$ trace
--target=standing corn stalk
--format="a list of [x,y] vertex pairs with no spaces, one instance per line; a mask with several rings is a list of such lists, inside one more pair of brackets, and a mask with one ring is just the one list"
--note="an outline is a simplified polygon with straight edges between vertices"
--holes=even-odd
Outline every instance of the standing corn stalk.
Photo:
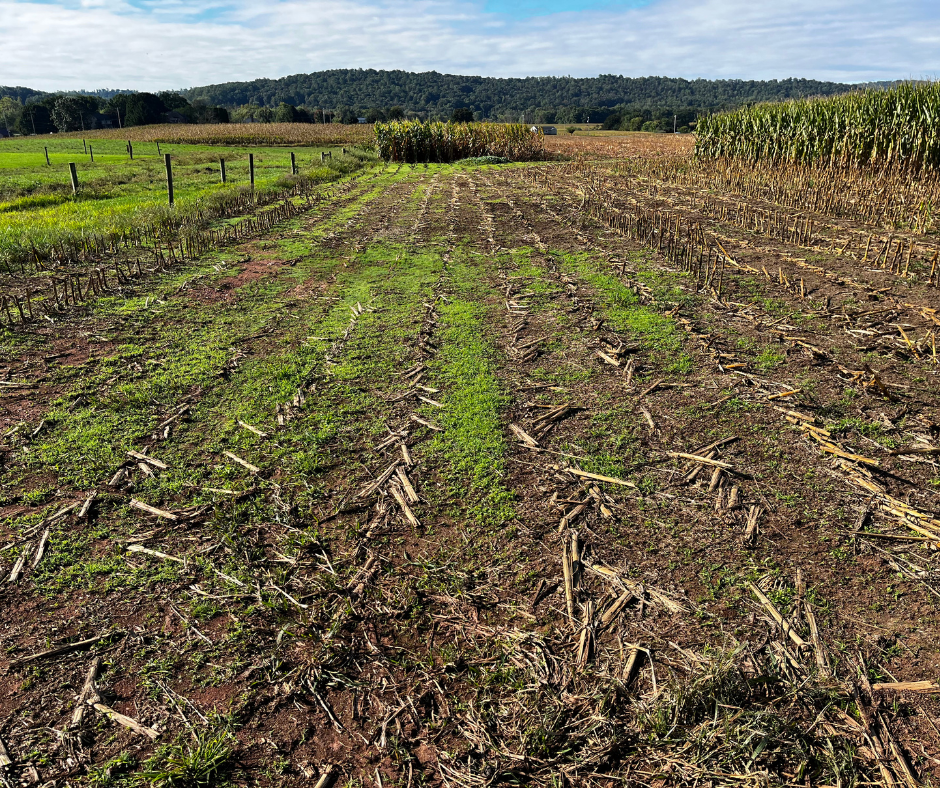
[[835,166],[881,165],[889,168],[916,171],[940,166],[940,82],[905,83],[889,90],[867,90],[824,99],[803,99],[780,103],[759,104],[729,112],[702,117],[698,122],[696,132],[696,154],[707,157],[726,157]]
[[544,138],[541,128],[534,132],[523,124],[461,123],[398,121],[375,124],[375,139],[380,156],[387,161],[414,163],[419,162],[449,162],[470,157],[495,156],[515,161],[532,161],[544,158]]

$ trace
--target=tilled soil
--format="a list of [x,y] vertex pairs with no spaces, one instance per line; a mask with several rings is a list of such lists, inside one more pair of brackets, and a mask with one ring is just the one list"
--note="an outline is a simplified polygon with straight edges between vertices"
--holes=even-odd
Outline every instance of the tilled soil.
[[[789,245],[769,239],[728,250],[740,264],[707,286],[654,251],[585,213],[577,170],[558,163],[535,168],[435,166],[379,170],[331,207],[175,276],[150,280],[154,293],[134,292],[32,334],[8,338],[3,407],[2,626],[5,668],[0,684],[5,781],[44,784],[448,785],[916,784],[940,777],[938,602],[938,401],[936,360],[919,340],[933,320],[937,292],[833,258],[799,269]],[[722,242],[754,241],[722,224]]]

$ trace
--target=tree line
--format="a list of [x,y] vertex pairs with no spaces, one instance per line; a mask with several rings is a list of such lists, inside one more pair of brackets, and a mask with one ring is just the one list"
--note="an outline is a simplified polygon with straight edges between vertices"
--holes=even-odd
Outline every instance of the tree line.
[[346,111],[348,118],[372,116],[379,121],[396,107],[409,117],[448,119],[457,108],[473,111],[475,119],[553,123],[603,122],[609,115],[629,113],[629,120],[642,115],[645,122],[668,117],[671,126],[673,115],[684,114],[687,122],[702,113],[734,108],[747,104],[819,95],[834,95],[855,89],[855,85],[800,79],[760,81],[732,80],[689,80],[661,77],[631,78],[607,74],[591,78],[555,77],[500,78],[364,69],[339,69],[272,79],[263,79],[206,86],[182,91],[187,98],[255,113],[288,105],[314,114],[333,107],[332,115]]
[[768,80],[689,80],[661,77],[628,78],[609,74],[591,78],[555,77],[499,78],[363,69],[340,69],[280,78],[228,83],[159,94],[106,90],[76,94],[46,94],[26,88],[0,88],[0,127],[22,134],[137,125],[175,120],[197,123],[250,122],[357,123],[361,118],[370,123],[400,119],[444,120],[451,119],[506,121],[545,124],[598,123],[609,129],[658,131],[691,130],[700,115],[768,101],[842,94],[863,86],[803,79]]
[[120,92],[106,99],[94,94],[41,94],[21,88],[0,88],[0,128],[10,133],[23,135],[81,131],[102,128],[120,128],[168,122],[209,123],[229,122],[229,114],[227,108],[211,105],[201,100],[190,101],[178,93],[167,91],[156,94],[145,92]]

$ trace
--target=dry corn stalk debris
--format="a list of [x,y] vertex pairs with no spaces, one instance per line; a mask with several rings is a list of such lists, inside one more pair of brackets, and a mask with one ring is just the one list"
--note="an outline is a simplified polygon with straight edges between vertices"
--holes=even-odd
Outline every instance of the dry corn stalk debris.
[[[435,781],[451,785],[603,783],[607,778],[731,784],[793,781],[799,767],[812,784],[837,784],[827,746],[859,783],[907,784],[924,776],[903,720],[861,692],[857,710],[850,699],[854,672],[826,651],[836,629],[853,629],[838,605],[826,606],[823,561],[812,567],[812,586],[771,574],[758,580],[753,609],[737,610],[745,568],[764,558],[804,556],[805,534],[787,523],[791,507],[773,494],[797,492],[768,471],[768,457],[858,480],[827,494],[840,506],[858,488],[878,515],[902,516],[930,532],[930,506],[899,491],[884,471],[898,466],[870,443],[841,438],[839,429],[790,415],[811,437],[789,429],[766,444],[778,419],[767,406],[785,399],[802,417],[825,374],[859,389],[866,403],[914,400],[895,376],[837,371],[827,338],[778,322],[753,303],[735,302],[736,277],[750,274],[747,248],[702,228],[717,258],[681,261],[701,240],[680,239],[662,211],[643,219],[667,269],[698,271],[698,301],[694,274],[680,280],[691,300],[663,305],[642,281],[632,285],[635,249],[624,244],[600,259],[602,271],[625,280],[641,305],[670,320],[682,315],[692,330],[678,332],[696,363],[689,377],[673,375],[601,313],[599,292],[551,253],[566,237],[595,252],[617,234],[596,229],[587,211],[576,229],[539,211],[527,193],[500,200],[499,184],[525,175],[499,171],[427,177],[417,168],[414,178],[430,184],[400,228],[375,210],[376,231],[411,238],[440,229],[450,274],[463,221],[479,225],[478,249],[493,256],[524,241],[546,273],[547,296],[501,263],[490,281],[497,324],[484,332],[499,348],[496,373],[510,400],[494,432],[506,439],[501,481],[518,516],[501,528],[469,523],[470,494],[463,479],[446,507],[439,505],[445,468],[434,448],[451,428],[453,383],[440,373],[440,353],[449,347],[438,327],[461,297],[446,277],[414,306],[418,322],[397,374],[359,380],[377,409],[379,432],[358,433],[352,421],[321,448],[327,461],[294,489],[286,466],[250,476],[234,461],[214,466],[249,485],[249,496],[235,480],[185,486],[212,495],[211,514],[233,526],[223,540],[178,497],[150,492],[167,474],[151,462],[151,451],[178,471],[185,431],[152,434],[153,444],[103,476],[93,512],[88,488],[67,496],[83,508],[41,525],[4,553],[4,572],[25,554],[14,594],[27,593],[36,555],[44,568],[64,531],[127,513],[127,500],[153,501],[175,520],[132,507],[137,527],[119,548],[137,577],[177,570],[185,582],[165,592],[169,622],[154,621],[166,654],[225,642],[212,659],[228,687],[264,687],[269,696],[248,714],[263,724],[286,711],[342,747],[311,763],[271,725],[264,727],[297,778],[409,785]],[[360,331],[381,317],[360,294],[327,302],[344,311],[322,375],[298,387],[295,397],[243,422],[224,417],[242,446],[263,446],[266,464],[322,411],[321,395],[336,393],[345,352],[359,352]],[[109,700],[100,704],[168,740],[202,731],[200,694],[187,703],[180,686],[139,672],[158,702],[134,690],[136,707]],[[809,365],[804,394],[790,375],[776,375],[723,337],[724,320],[781,331],[773,346]],[[592,433],[611,393],[621,420],[603,428],[630,438],[618,454],[623,472],[596,473]],[[818,282],[767,262],[763,283],[809,310]],[[905,682],[873,684],[885,701],[930,698],[932,677],[884,665]],[[924,335],[901,320],[890,341],[920,364]],[[554,371],[568,361],[591,374],[576,385],[531,374],[542,365]],[[53,661],[77,693],[89,668],[84,655]],[[113,657],[100,648],[102,687],[123,662],[141,668],[130,647]],[[813,220],[767,228],[798,243],[822,231]],[[228,630],[248,632],[254,647],[230,670]],[[347,272],[356,271],[364,245],[353,222],[329,241],[351,237]],[[97,718],[83,692],[67,712],[84,711],[75,735]],[[115,731],[146,747],[150,738],[112,716]],[[720,565],[721,583],[709,585],[698,573],[706,560]],[[733,454],[713,438],[731,429],[743,439]],[[548,321],[563,313],[578,329],[560,337]],[[893,434],[902,449],[930,439],[919,435]],[[700,213],[730,217],[729,207],[714,200]],[[346,752],[377,758],[364,772]],[[405,204],[406,193],[391,191],[384,206]],[[255,505],[264,517],[236,520]],[[434,759],[415,757],[419,740]],[[925,450],[903,460],[933,461]],[[742,551],[740,533],[758,538]],[[741,216],[773,223],[775,214]],[[154,424],[176,410],[162,406]],[[26,751],[17,738],[11,760]],[[851,456],[819,450],[825,443]],[[558,411],[577,402],[583,412]]]

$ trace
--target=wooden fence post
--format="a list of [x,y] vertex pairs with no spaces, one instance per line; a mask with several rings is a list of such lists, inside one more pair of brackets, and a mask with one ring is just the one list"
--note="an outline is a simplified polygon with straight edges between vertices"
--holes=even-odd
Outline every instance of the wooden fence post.
[[69,163],[68,165],[70,173],[72,189],[73,189],[73,195],[77,194],[78,188],[78,181],[76,167],[76,163]]
[[82,140],[83,144],[84,153],[87,154],[87,147],[86,140],[84,139]]
[[172,207],[174,204],[174,195],[173,180],[171,160],[170,154],[165,154],[164,156],[167,180],[168,194],[169,205]]
[[92,164],[94,161],[93,147],[89,145],[88,152],[89,150],[90,160]]
[[49,158],[48,147],[44,147],[45,158],[46,160],[47,166],[51,166]]
[[220,157],[220,171],[221,183],[225,184],[227,181],[226,176],[226,172],[225,159]]
[[133,160],[133,149],[132,144],[130,140],[128,140],[127,145],[128,152],[130,160]]
[[250,184],[252,191],[255,185],[255,179],[254,160],[253,153],[249,153],[249,162]]
[[296,164],[295,153],[291,151],[290,155],[291,165],[291,175],[297,175],[297,168]]
[[162,155],[161,153],[160,144],[159,142],[156,142],[157,152],[158,156]]

